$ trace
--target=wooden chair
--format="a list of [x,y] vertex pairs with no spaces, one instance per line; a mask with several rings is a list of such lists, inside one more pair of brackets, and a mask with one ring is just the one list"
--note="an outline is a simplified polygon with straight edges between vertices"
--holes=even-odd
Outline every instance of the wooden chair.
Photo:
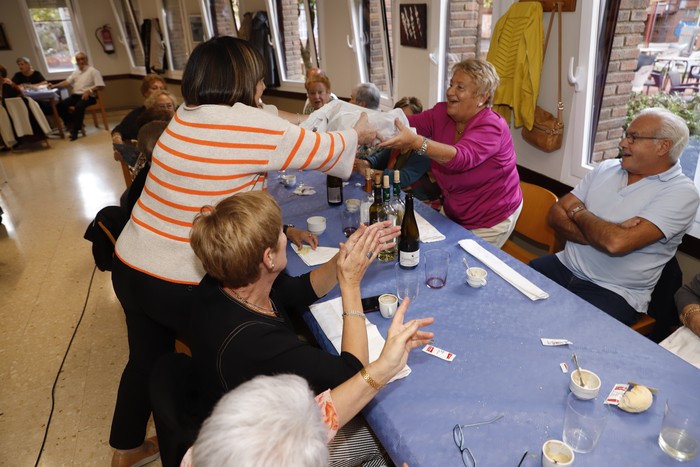
[[[96,103],[90,106],[86,107],[85,111],[86,115],[91,112],[94,124],[96,128],[100,128],[98,121],[97,113],[100,112],[105,130],[108,131],[110,130],[108,123],[108,119],[106,111],[103,103],[101,90],[98,90],[95,92],[96,96]],[[85,129],[84,124],[80,131],[85,137],[86,135]]]
[[517,244],[512,240],[513,236],[523,237],[526,242],[533,243],[542,248],[546,248],[549,254],[554,253],[560,249],[555,231],[548,225],[546,220],[550,207],[559,200],[556,195],[549,190],[533,184],[520,182],[523,195],[523,208],[517,221],[513,235],[503,245],[502,250],[526,264],[538,256]]

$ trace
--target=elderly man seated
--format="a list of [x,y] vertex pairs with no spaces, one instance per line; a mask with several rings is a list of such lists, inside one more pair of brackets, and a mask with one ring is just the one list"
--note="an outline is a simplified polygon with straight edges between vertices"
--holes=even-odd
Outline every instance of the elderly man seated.
[[379,88],[372,83],[361,83],[354,87],[351,93],[350,103],[373,110],[379,110],[381,96]]
[[700,272],[689,282],[676,292],[675,300],[679,313],[680,319],[684,326],[680,327],[677,331],[660,343],[660,345],[700,369]]
[[646,312],[652,292],[666,263],[674,256],[685,232],[691,225],[698,209],[700,198],[692,181],[682,174],[679,158],[689,139],[689,131],[683,119],[664,109],[650,108],[642,111],[627,128],[620,145],[622,154],[621,159],[603,161],[570,193],[561,198],[549,211],[548,223],[568,242],[562,252],[533,260],[530,265],[556,282],[625,324],[634,324]]

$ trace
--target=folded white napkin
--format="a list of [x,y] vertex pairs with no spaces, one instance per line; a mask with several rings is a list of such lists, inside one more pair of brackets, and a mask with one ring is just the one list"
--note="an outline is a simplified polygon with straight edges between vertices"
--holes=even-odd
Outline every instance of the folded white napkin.
[[504,263],[494,255],[486,250],[475,241],[471,239],[464,239],[458,242],[463,249],[475,257],[516,288],[532,300],[547,299],[549,295],[518,273]]
[[306,196],[316,194],[315,188],[308,185],[300,185],[292,192],[296,195],[302,196]]
[[318,246],[315,251],[308,245],[303,245],[300,250],[296,245],[292,244],[293,249],[308,266],[313,266],[322,264],[328,262],[339,250],[338,248]]
[[447,238],[441,233],[431,224],[424,218],[416,212],[414,212],[420,236],[420,241],[423,243],[428,243],[441,241]]
[[[341,351],[341,344],[343,323],[342,322],[342,298],[337,298],[324,302],[315,304],[310,306],[310,310],[318,323],[339,354]],[[376,326],[370,322],[365,317],[365,322],[367,330],[369,351],[369,361],[372,362],[378,359],[385,342],[384,338],[380,334]],[[406,365],[401,371],[390,380],[390,382],[407,376],[411,373],[411,369]]]

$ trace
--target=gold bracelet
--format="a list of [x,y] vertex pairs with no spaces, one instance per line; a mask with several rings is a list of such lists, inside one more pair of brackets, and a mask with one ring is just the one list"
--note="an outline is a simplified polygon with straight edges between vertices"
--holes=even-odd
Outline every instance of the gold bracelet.
[[692,315],[696,313],[700,312],[700,305],[692,305],[688,308],[685,308],[683,312],[681,314],[680,319],[683,325],[688,326],[688,318]]
[[366,317],[365,316],[364,312],[354,311],[343,311],[342,316],[345,317],[360,317],[364,319]]
[[380,391],[383,387],[383,385],[381,385],[372,378],[367,371],[366,368],[363,367],[360,372],[361,375],[366,382],[374,389],[378,391]]

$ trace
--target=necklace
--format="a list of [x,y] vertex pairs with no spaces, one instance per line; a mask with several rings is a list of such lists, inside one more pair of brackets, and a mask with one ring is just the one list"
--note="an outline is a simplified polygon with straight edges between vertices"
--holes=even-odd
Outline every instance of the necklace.
[[237,301],[241,303],[245,306],[253,311],[259,312],[266,315],[277,317],[279,317],[279,313],[276,309],[274,302],[269,298],[268,299],[271,305],[271,308],[264,307],[250,302],[237,293],[236,291],[230,288],[224,287],[224,291]]
[[[457,129],[457,127],[455,127],[456,134],[461,137],[465,130],[465,128],[462,128],[462,130]],[[466,125],[465,126],[466,128]]]

